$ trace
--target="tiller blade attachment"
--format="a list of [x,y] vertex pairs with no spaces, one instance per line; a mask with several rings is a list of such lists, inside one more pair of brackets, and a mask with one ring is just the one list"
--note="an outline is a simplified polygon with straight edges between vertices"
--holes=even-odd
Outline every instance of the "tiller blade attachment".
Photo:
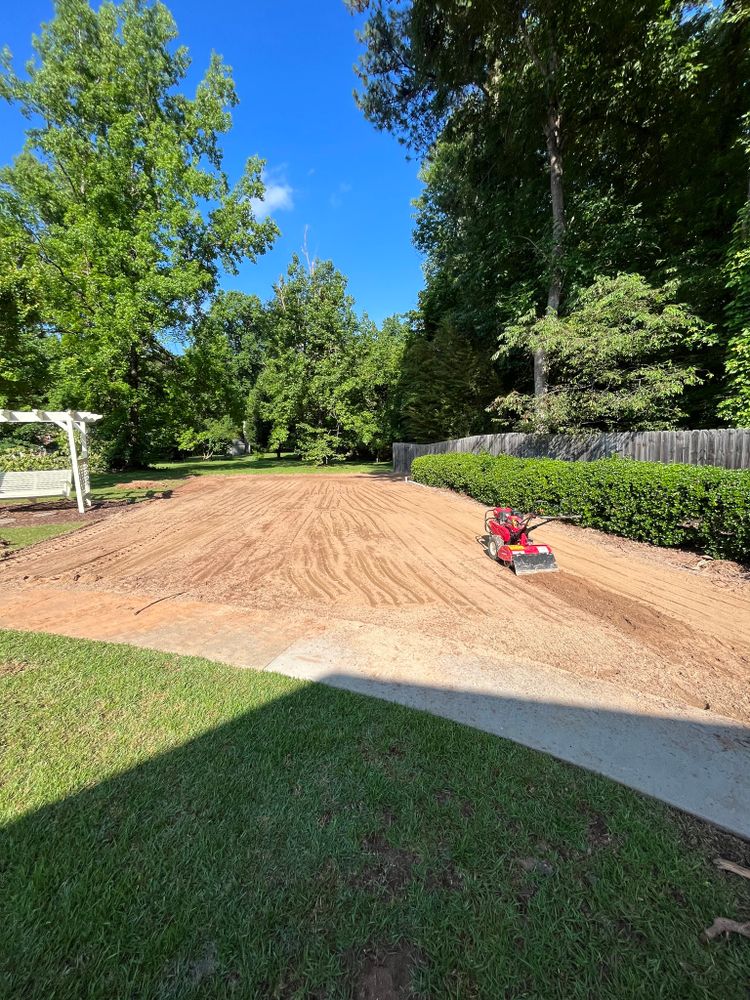
[[511,566],[517,576],[527,575],[536,573],[551,572],[557,572],[559,569],[552,551],[544,553],[515,552],[512,559]]

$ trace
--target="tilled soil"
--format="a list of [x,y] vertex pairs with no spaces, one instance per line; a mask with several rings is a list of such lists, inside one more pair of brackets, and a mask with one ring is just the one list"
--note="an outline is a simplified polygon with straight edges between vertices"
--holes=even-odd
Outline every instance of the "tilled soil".
[[322,631],[333,621],[365,622],[439,640],[448,650],[507,655],[542,663],[750,722],[750,583],[733,567],[697,569],[698,558],[609,539],[593,532],[556,525],[545,528],[538,538],[553,545],[561,572],[519,579],[486,556],[481,506],[470,500],[382,476],[268,476],[199,477],[177,487],[171,498],[120,509],[76,532],[19,552],[0,565],[0,591],[27,593],[29,613],[23,627],[50,628],[49,618],[39,614],[32,593],[53,586],[92,600],[92,592],[143,595],[144,603],[175,598],[251,610],[255,620],[303,621]]

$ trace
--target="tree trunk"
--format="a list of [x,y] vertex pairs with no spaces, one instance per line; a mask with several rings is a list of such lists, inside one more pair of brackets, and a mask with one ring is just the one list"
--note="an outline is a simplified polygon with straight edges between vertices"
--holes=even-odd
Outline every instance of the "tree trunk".
[[136,398],[131,403],[128,410],[128,426],[127,433],[128,447],[127,464],[129,468],[142,468],[145,464],[142,452],[141,442],[139,405],[137,397],[140,384],[140,361],[136,344],[132,344],[129,351],[128,386],[134,393]]
[[562,260],[566,227],[563,182],[563,168],[561,122],[561,115],[556,102],[550,102],[547,125],[545,129],[550,177],[550,187],[552,211],[552,247],[550,263],[550,281],[548,293],[547,315],[557,315],[560,305],[562,290]]
[[[548,160],[552,214],[552,242],[546,314],[550,316],[558,316],[562,293],[562,262],[566,229],[564,198],[561,115],[556,99],[550,99],[545,130]],[[534,391],[536,399],[536,419],[539,431],[547,430],[548,423],[545,413],[544,399],[548,390],[546,350],[539,348],[534,351]]]
[[[566,226],[563,190],[562,123],[562,113],[559,105],[557,79],[559,60],[553,31],[550,25],[547,32],[548,54],[545,60],[541,57],[530,35],[527,22],[528,12],[522,8],[519,25],[522,37],[530,57],[542,80],[547,97],[547,119],[544,127],[547,151],[552,211],[552,248],[550,258],[549,282],[546,314],[554,316],[558,314],[562,293],[562,261]],[[546,350],[538,347],[533,354],[534,369],[535,421],[538,430],[546,430],[548,425],[546,414],[545,397],[548,390]]]

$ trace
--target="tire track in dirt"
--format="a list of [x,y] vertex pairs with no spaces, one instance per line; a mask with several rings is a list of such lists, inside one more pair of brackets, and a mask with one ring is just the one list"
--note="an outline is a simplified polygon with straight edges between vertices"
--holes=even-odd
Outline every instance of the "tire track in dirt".
[[370,589],[365,591],[368,604],[372,607],[379,606],[382,601],[376,599],[378,594],[385,595],[385,602],[390,605],[397,606],[401,603],[396,592],[387,588],[382,581],[378,581],[370,567],[371,563],[366,554],[359,554],[355,556],[353,562],[354,568],[359,570],[360,572],[370,584]]
[[[476,591],[477,581],[473,577],[468,587],[457,588],[453,583],[447,584],[446,579],[455,580],[460,559],[452,564],[444,559],[436,557],[433,552],[425,553],[421,546],[422,561],[410,563],[411,578],[419,587],[430,591],[439,602],[443,602],[459,613],[467,610],[485,615],[485,606],[471,594]],[[390,526],[389,536],[405,552],[413,552],[415,538],[419,529],[419,522],[412,511],[408,511],[409,519],[414,521],[414,530],[406,538],[404,531],[397,530],[395,526]],[[435,565],[448,572],[439,574],[442,578],[439,589],[431,584],[429,569],[433,569]],[[408,505],[394,502],[390,511],[408,509]],[[411,581],[404,581],[408,593],[412,593]],[[378,506],[389,513],[388,504],[384,502]],[[460,573],[462,585],[465,582],[465,573]],[[448,589],[453,596],[449,601],[447,596]],[[393,564],[383,562],[380,566],[385,567]],[[400,577],[404,575],[397,571]]]

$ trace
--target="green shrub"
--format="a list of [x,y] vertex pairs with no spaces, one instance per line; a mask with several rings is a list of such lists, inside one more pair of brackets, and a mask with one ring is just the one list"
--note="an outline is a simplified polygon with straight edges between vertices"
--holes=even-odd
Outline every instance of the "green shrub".
[[[55,451],[46,451],[46,449],[21,446],[0,448],[0,472],[65,469],[70,467],[70,460],[67,446]],[[96,449],[89,448],[89,469],[91,473],[105,472],[107,468],[103,455]]]
[[43,450],[20,447],[2,449],[0,453],[0,472],[48,470],[65,468],[69,466],[69,460],[67,454],[63,455],[56,453],[47,453]]
[[733,471],[716,468],[640,462],[619,458],[580,462],[551,459],[524,459],[467,454],[445,454],[418,457],[412,464],[413,480],[431,486],[450,488],[465,493],[488,506],[503,505],[550,514],[581,514],[581,524],[637,540],[667,546],[689,545],[715,556],[750,563],[750,471]]

